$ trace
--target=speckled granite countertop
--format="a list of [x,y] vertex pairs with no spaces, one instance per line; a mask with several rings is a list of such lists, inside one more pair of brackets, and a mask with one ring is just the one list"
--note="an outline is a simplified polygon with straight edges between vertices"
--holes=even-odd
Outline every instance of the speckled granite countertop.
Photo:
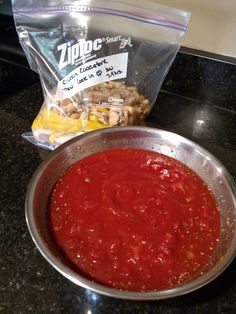
[[[63,277],[47,263],[35,247],[29,235],[24,216],[24,203],[27,186],[34,171],[41,161],[44,153],[21,138],[22,133],[29,130],[32,122],[42,102],[41,88],[38,82],[26,87],[12,81],[12,88],[10,93],[3,88],[0,98],[0,185],[1,189],[0,198],[0,309],[1,313],[84,313],[88,314],[97,313],[196,313],[236,313],[236,260],[230,265],[226,271],[210,284],[191,294],[174,299],[155,302],[140,302],[124,301],[102,296],[76,286]],[[217,88],[218,95],[204,85],[198,86],[198,94],[186,84],[180,95],[181,86],[176,86],[172,79],[173,73],[170,73],[162,91],[159,95],[157,102],[148,120],[148,125],[173,131],[195,141],[210,151],[225,165],[236,180],[236,107],[233,103],[236,98],[232,98],[231,81],[222,82],[223,89],[220,93],[220,83]],[[174,67],[177,73],[183,59],[178,61]],[[201,81],[191,70],[195,84]],[[22,69],[19,77],[27,77],[27,71]],[[230,67],[231,78],[235,79],[235,69]],[[218,69],[218,76],[224,79],[223,70]],[[198,59],[198,66],[203,67],[202,63]],[[180,69],[182,77],[186,73]],[[191,76],[188,76],[188,83],[191,82]],[[213,97],[214,103],[210,101]],[[201,94],[205,87],[205,92]]]

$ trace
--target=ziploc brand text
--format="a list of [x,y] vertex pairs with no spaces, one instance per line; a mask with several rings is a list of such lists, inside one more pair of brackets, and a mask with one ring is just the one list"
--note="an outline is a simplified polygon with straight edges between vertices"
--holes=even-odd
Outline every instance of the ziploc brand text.
[[85,56],[89,56],[93,51],[96,52],[100,50],[104,44],[118,43],[118,49],[123,49],[127,46],[132,48],[131,37],[123,37],[119,34],[118,36],[98,38],[94,40],[88,40],[82,39],[78,40],[75,44],[68,42],[61,44],[57,47],[57,51],[61,52],[60,53],[59,62],[59,68],[60,70],[64,68],[69,65],[77,65],[79,58]]
[[64,43],[60,45],[57,47],[57,51],[61,51],[59,62],[59,69],[62,69],[68,65],[73,65],[75,64],[77,59],[85,55],[89,54],[93,51],[97,51],[101,49],[102,47],[102,38],[98,38],[94,40],[88,40],[82,39],[80,41],[79,39],[77,43],[72,45],[71,42]]

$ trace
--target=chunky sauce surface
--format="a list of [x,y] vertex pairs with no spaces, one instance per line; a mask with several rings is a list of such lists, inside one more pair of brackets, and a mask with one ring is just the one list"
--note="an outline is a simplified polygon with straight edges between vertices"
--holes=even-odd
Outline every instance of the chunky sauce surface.
[[147,291],[171,288],[189,281],[202,272],[204,266],[209,260],[217,243],[220,233],[220,214],[215,200],[207,185],[191,170],[179,162],[171,158],[155,152],[136,149],[116,149],[95,154],[73,164],[56,184],[52,194],[49,208],[50,226],[57,244],[77,269],[99,283],[119,289],[137,291]]

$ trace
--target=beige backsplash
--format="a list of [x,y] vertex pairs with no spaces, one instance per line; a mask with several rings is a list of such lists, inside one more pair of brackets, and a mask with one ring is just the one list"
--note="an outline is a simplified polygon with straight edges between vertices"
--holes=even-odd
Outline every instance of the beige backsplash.
[[183,46],[228,56],[236,58],[236,0],[164,0],[152,0],[161,4],[187,10],[191,12],[192,14],[189,27],[183,42]]

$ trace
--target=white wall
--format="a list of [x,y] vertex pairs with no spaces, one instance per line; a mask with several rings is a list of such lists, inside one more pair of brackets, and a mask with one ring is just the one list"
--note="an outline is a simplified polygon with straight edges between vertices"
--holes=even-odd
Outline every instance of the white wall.
[[190,22],[189,27],[184,40],[183,46],[189,47],[232,57],[236,57],[236,0],[151,0],[164,5],[165,5],[187,10],[191,12],[192,16]]

